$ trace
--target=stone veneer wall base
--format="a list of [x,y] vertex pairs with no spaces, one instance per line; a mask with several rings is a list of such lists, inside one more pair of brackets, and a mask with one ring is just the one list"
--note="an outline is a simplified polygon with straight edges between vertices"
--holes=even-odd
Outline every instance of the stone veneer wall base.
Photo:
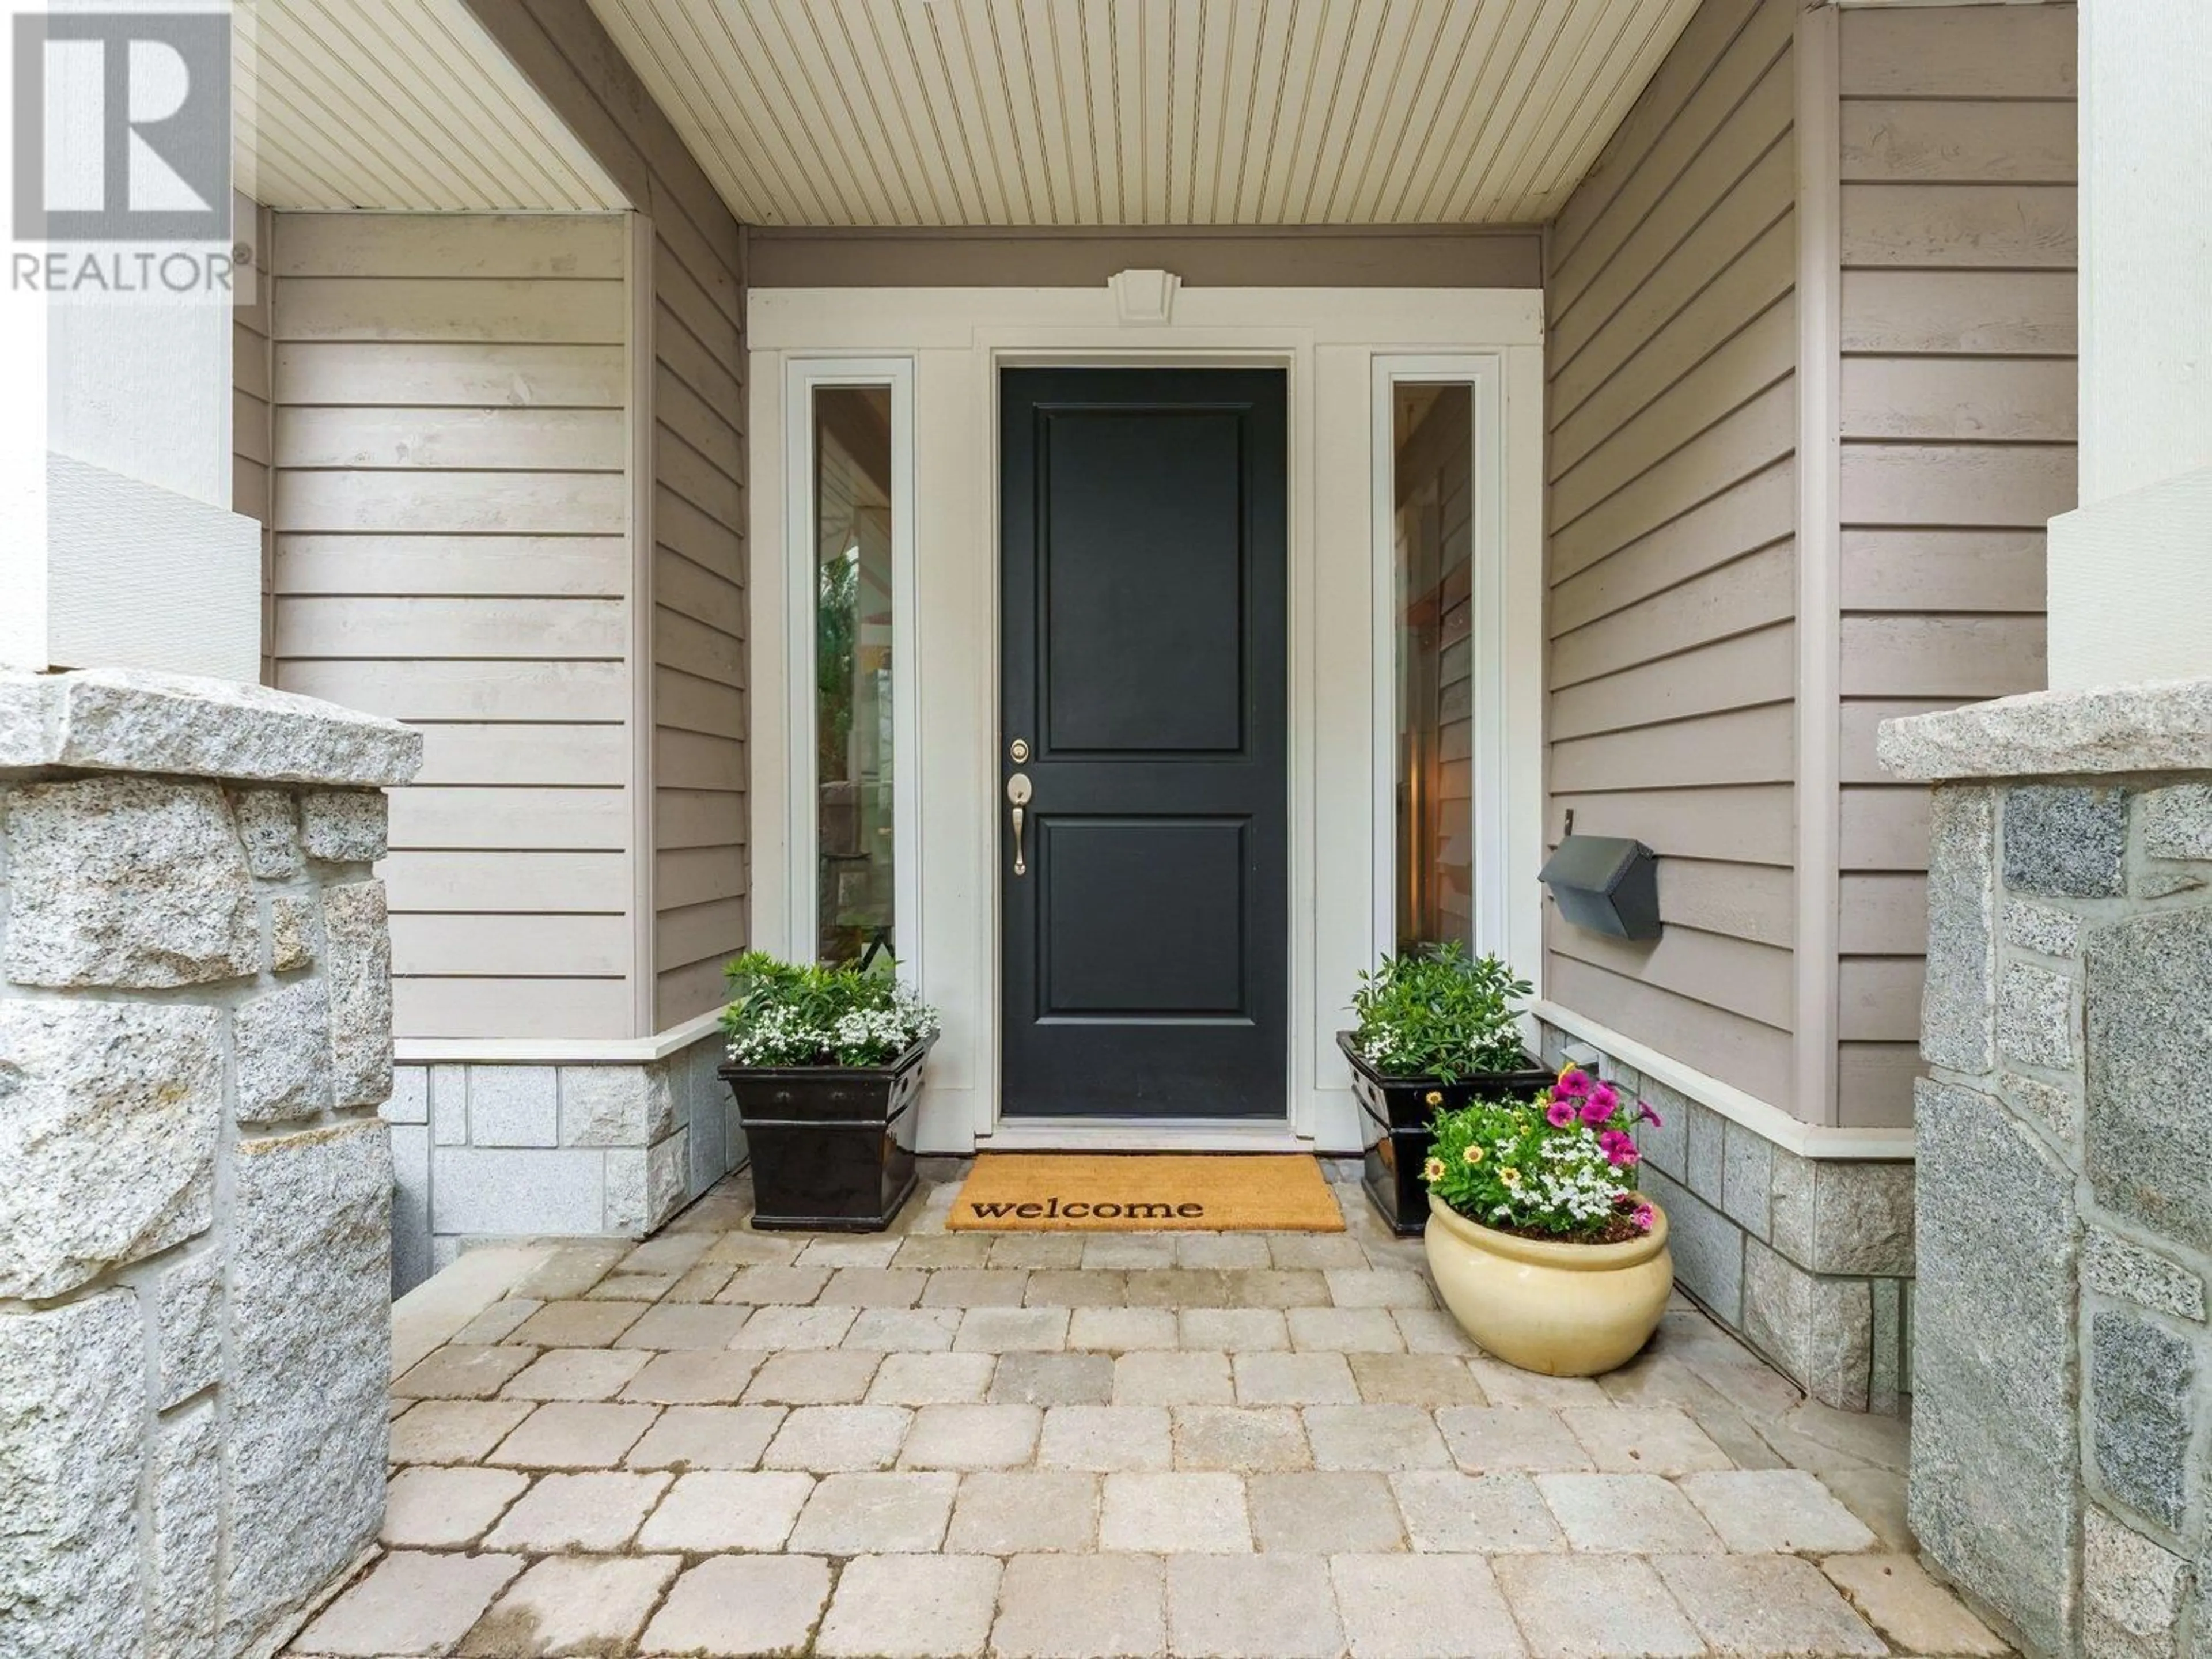
[[1999,1614],[2033,1653],[2173,1659],[2212,1649],[2211,1565],[2212,1341],[2205,1295],[2212,1257],[2212,679],[2022,697],[1886,724],[1878,752],[1896,775],[1934,783],[1923,1052],[1931,1073],[1918,1087],[1921,1278],[1909,1518],[1923,1550],[1941,1573]]
[[1540,1018],[1541,1055],[1547,1066],[1574,1060],[1650,1103],[1662,1122],[1640,1129],[1641,1185],[1668,1213],[1677,1285],[1816,1399],[1840,1409],[1895,1414],[1911,1388],[1914,1280],[1914,1170],[1910,1161],[1806,1158]]
[[398,724],[255,687],[160,674],[105,671],[47,676],[0,673],[0,1653],[50,1659],[238,1659],[280,1649],[315,1599],[374,1543],[384,1509],[391,1161],[380,1107],[392,1079],[390,950],[383,890],[369,866],[385,850],[385,787],[405,782],[420,763],[421,738]]

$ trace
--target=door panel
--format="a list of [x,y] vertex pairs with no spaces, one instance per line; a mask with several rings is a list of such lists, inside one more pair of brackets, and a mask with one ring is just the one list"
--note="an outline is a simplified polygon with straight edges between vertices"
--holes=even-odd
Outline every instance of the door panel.
[[[1002,723],[1000,765],[1005,1048],[1002,1110],[1007,1115],[1280,1117],[1286,1113],[1287,864],[1285,384],[1279,371],[1066,369],[1006,371],[1002,380]],[[1005,784],[1018,772],[1030,781],[1019,873]],[[1018,738],[1032,751],[1016,763],[1006,747]]]

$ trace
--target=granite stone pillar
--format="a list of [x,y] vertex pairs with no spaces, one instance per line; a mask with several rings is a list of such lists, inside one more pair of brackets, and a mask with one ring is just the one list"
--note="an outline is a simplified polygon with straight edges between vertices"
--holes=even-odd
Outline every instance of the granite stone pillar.
[[235,1659],[281,1647],[309,1602],[374,1540],[382,1514],[389,1352],[390,1148],[378,1109],[392,1089],[390,948],[382,887],[369,870],[384,848],[384,787],[407,781],[420,763],[421,738],[398,724],[259,688],[148,672],[0,675],[0,1652],[51,1659]]

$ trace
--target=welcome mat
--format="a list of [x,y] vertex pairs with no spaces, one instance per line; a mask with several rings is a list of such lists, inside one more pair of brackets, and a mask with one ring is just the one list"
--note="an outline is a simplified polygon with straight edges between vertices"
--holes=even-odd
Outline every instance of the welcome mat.
[[986,1154],[978,1157],[946,1219],[948,1230],[1011,1231],[1345,1231],[1341,1212],[1313,1157],[1299,1154]]

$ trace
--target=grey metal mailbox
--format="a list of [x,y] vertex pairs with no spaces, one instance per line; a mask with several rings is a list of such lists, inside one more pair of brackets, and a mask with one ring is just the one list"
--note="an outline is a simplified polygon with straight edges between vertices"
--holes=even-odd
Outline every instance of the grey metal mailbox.
[[1540,872],[1540,879],[1550,889],[1564,920],[1576,926],[1632,941],[1658,939],[1662,930],[1656,883],[1656,855],[1645,844],[1632,839],[1569,834]]

